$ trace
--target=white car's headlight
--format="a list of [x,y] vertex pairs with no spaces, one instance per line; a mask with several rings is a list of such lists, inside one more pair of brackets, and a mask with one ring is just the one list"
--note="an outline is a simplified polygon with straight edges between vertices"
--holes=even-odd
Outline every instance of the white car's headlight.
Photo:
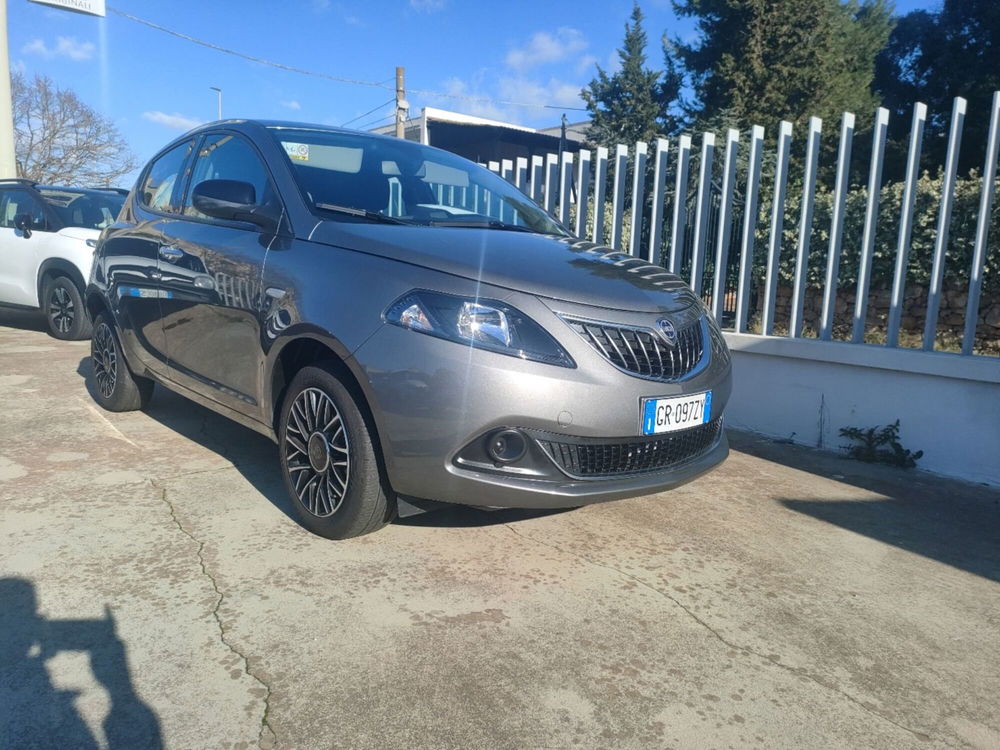
[[535,322],[516,309],[495,300],[476,299],[428,291],[411,291],[389,306],[384,316],[387,322],[412,330],[475,347],[525,359],[566,367],[576,367],[575,362],[551,335]]

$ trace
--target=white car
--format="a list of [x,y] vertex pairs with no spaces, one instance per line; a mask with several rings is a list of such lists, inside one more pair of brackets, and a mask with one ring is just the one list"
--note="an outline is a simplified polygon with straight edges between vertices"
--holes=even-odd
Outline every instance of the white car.
[[91,324],[83,300],[97,242],[102,230],[115,222],[127,193],[123,190],[44,186],[22,179],[0,180],[0,305],[40,309],[45,315],[50,333],[56,338],[70,340],[87,339],[91,334]]

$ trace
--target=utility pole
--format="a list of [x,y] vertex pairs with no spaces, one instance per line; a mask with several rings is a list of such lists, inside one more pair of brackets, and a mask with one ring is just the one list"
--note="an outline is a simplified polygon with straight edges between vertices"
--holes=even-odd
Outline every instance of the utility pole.
[[405,98],[405,74],[404,67],[396,67],[396,100],[395,123],[395,136],[399,138],[405,138],[405,121],[408,108],[408,104]]
[[17,171],[14,142],[14,132],[8,47],[7,20],[7,0],[0,0],[0,177],[7,178],[17,177]]

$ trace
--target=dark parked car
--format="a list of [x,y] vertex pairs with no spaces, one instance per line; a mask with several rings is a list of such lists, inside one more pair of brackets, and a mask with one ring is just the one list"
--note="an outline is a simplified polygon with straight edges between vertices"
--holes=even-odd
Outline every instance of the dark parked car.
[[728,451],[721,418],[730,392],[730,359],[723,338],[702,303],[679,278],[641,260],[575,238],[510,183],[466,160],[416,143],[362,133],[291,123],[230,121],[206,125],[174,141],[147,165],[115,225],[105,231],[97,252],[86,303],[94,319],[93,374],[97,401],[111,411],[143,408],[158,383],[277,440],[283,477],[304,526],[332,539],[372,532],[395,517],[397,497],[505,507],[566,507],[653,493],[688,481],[723,461]]

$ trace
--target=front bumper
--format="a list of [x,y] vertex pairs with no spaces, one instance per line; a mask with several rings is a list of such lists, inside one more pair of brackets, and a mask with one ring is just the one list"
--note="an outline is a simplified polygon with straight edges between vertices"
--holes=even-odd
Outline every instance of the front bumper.
[[[546,453],[540,436],[555,434],[567,440],[641,440],[639,415],[642,399],[712,391],[710,420],[720,420],[731,391],[731,369],[728,357],[713,357],[689,379],[673,383],[646,380],[620,372],[577,335],[538,300],[519,296],[509,301],[553,332],[578,365],[573,369],[532,362],[468,347],[386,324],[354,354],[378,431],[389,480],[397,494],[423,499],[482,506],[541,508],[569,507],[654,493],[684,484],[721,463],[729,453],[723,431],[700,452],[665,469],[589,477],[574,476]],[[508,466],[466,460],[469,447],[481,444],[485,436],[503,427],[523,430],[531,442],[530,460]],[[600,311],[632,324],[656,321],[657,316]]]

